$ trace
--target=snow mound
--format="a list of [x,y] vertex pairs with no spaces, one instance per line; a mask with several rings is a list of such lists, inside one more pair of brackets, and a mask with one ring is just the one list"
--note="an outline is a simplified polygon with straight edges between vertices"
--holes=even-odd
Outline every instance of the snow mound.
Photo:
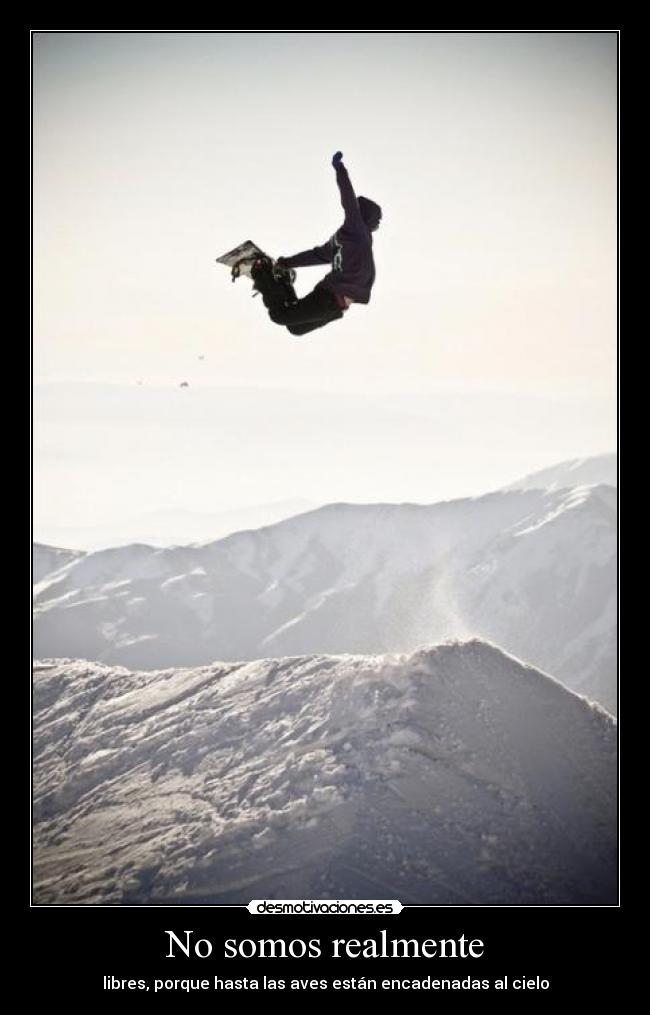
[[395,898],[407,903],[471,905],[614,904],[616,897],[616,725],[608,713],[487,643],[474,641],[424,648],[408,655],[358,656],[306,656],[142,673],[80,661],[44,660],[35,669],[34,901],[38,904],[248,903],[252,898]]

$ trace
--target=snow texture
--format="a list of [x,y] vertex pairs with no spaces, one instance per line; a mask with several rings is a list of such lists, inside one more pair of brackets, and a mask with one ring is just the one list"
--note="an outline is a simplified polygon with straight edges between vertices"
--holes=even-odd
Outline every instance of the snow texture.
[[258,530],[241,532],[210,544],[157,549],[139,544],[86,554],[47,576],[35,588],[34,646],[37,657],[83,658],[142,669],[208,665],[214,660],[246,660],[295,654],[409,652],[421,645],[448,639],[480,637],[543,669],[614,713],[616,709],[616,492],[611,486],[586,484],[569,488],[512,490],[431,505],[331,505]]
[[140,673],[81,661],[49,660],[37,664],[35,675],[35,818],[34,889],[36,904],[163,904],[247,903],[253,898],[395,898],[404,904],[483,905],[615,904],[616,898],[616,726],[612,717],[541,673],[485,643],[474,641],[429,647],[409,655],[361,656],[307,656]]

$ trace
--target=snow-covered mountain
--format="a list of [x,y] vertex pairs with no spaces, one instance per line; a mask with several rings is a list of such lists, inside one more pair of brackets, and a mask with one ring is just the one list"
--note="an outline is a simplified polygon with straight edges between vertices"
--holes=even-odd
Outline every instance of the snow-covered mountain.
[[432,505],[331,505],[263,529],[238,533],[209,545],[159,549],[138,545],[87,554],[46,578],[35,589],[34,647],[37,657],[77,657],[147,669],[296,654],[405,652],[432,641],[479,636],[543,669],[613,711],[616,706],[616,491],[609,486],[586,486],[570,490],[514,490]]
[[45,577],[84,555],[81,551],[64,549],[34,542],[32,550],[32,571],[34,583],[38,583]]
[[35,820],[34,887],[36,903],[247,903],[253,898],[396,898],[405,903],[458,904],[613,904],[616,900],[616,727],[613,719],[552,679],[482,642],[427,647],[408,656],[299,657],[157,672],[135,672],[77,661],[42,661],[35,671]]
[[508,490],[544,488],[552,491],[565,488],[588,485],[606,485],[617,486],[617,455],[612,453],[569,460],[528,475],[504,488]]

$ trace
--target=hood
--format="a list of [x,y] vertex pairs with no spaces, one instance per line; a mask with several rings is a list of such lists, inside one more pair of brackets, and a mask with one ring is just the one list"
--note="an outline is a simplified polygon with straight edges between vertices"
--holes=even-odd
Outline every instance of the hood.
[[363,196],[359,196],[358,201],[361,214],[369,230],[375,230],[379,225],[382,215],[381,207],[373,201]]

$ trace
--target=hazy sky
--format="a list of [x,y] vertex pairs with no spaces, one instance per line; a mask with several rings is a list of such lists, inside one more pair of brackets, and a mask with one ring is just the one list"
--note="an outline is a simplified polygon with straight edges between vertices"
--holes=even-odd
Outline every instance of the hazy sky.
[[[325,427],[343,394],[363,393],[369,410],[363,426],[381,428],[381,395],[452,395],[468,427],[490,435],[494,426],[476,392],[502,394],[514,411],[494,460],[513,462],[512,476],[526,452],[518,422],[523,401],[571,406],[564,437],[534,443],[524,472],[567,456],[613,449],[616,339],[616,35],[600,34],[261,33],[37,33],[34,37],[34,365],[37,384],[47,385],[47,411],[42,411],[35,388],[37,510],[54,522],[78,507],[65,485],[83,485],[88,454],[73,455],[88,406],[64,381],[178,389],[189,404],[199,386],[212,386],[216,405],[222,388],[246,388],[250,427],[245,460],[277,448],[268,398],[254,398],[256,388],[332,394],[319,400]],[[246,280],[235,284],[213,258],[250,237],[273,255],[290,254],[326,240],[342,220],[330,155],[341,148],[355,188],[383,205],[383,223],[375,238],[377,280],[369,307],[353,306],[344,319],[301,340],[270,322]],[[186,488],[169,490],[169,477],[181,462],[169,460],[169,428],[163,401],[143,404],[151,438],[152,482],[134,504],[122,483],[85,508],[123,515],[134,509],[169,506],[160,497],[199,511],[235,503],[238,474],[236,443],[223,455],[221,482],[208,488],[198,460]],[[375,498],[400,498],[400,423],[392,459],[367,440],[345,475],[329,441],[312,447],[322,500]],[[248,484],[247,504],[302,494],[299,472],[277,458],[286,482]],[[467,488],[482,480],[491,451],[464,439],[458,442],[457,470]],[[433,457],[454,458],[454,435],[432,426],[421,434]],[[112,467],[129,471],[137,467],[131,453],[139,441],[138,413],[132,406],[133,427]],[[296,289],[304,295],[323,274],[315,268],[300,270]],[[198,441],[224,420],[194,412]],[[440,474],[421,496],[453,490]]]

